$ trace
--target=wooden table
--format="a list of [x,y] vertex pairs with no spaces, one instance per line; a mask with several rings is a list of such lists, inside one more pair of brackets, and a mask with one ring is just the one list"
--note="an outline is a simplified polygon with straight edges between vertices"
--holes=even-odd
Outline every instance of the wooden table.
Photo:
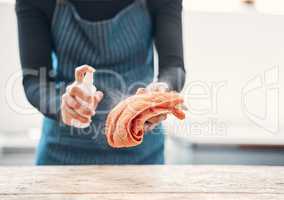
[[26,200],[54,199],[59,200],[64,199],[68,200],[77,199],[83,200],[94,199],[102,200],[106,199],[111,200],[119,200],[123,199],[138,200],[150,199],[155,200],[178,200],[182,199],[203,200],[226,200],[230,199],[239,200],[266,200],[270,199],[277,200],[284,199],[284,167],[234,166],[103,166],[63,167],[4,167],[0,168],[0,200],[14,200],[28,199]]

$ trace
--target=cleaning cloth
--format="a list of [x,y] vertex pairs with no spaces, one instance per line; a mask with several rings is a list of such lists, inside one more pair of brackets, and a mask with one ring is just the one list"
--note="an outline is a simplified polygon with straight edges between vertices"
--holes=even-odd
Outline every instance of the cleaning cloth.
[[147,93],[137,94],[133,96],[129,97],[114,107],[108,115],[106,122],[106,127],[105,132],[108,144],[114,148],[133,147],[138,145],[142,143],[145,131],[144,130],[144,126],[147,121],[152,118],[159,115],[164,114],[172,114],[179,119],[182,120],[185,118],[185,114],[181,108],[184,102],[182,97],[178,93],[174,92],[149,92]]

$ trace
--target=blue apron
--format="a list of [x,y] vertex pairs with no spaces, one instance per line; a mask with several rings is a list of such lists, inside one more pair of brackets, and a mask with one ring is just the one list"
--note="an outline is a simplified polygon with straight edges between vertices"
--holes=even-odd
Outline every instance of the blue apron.
[[42,135],[40,141],[37,151],[37,158],[36,163],[39,165],[69,165],[92,164],[164,164],[164,131],[161,125],[149,133],[145,135],[143,143],[136,147],[130,148],[114,149],[108,146],[104,133],[104,127],[106,118],[108,113],[116,104],[130,95],[133,95],[138,88],[145,86],[152,82],[154,76],[153,57],[153,36],[151,20],[145,1],[141,0],[136,0],[130,5],[121,11],[111,19],[95,22],[90,21],[81,18],[75,8],[69,1],[57,1],[52,23],[52,31],[54,43],[54,49],[58,63],[56,79],[58,84],[74,82],[74,71],[76,67],[85,64],[93,66],[97,70],[95,74],[94,81],[95,86],[105,94],[104,98],[98,107],[96,114],[92,119],[92,123],[90,127],[85,129],[78,129],[63,125],[63,124],[48,118],[44,119]]

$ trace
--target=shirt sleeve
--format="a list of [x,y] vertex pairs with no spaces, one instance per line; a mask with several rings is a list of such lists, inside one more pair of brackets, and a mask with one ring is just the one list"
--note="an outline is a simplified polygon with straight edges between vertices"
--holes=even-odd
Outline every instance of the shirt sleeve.
[[51,57],[52,49],[52,37],[50,27],[50,21],[46,15],[37,7],[27,0],[17,0],[15,9],[16,9],[18,28],[18,33],[20,56],[23,74],[23,84],[26,96],[29,102],[43,114],[48,117],[58,120],[60,115],[60,102],[61,96],[64,91],[64,87],[56,84],[53,71],[52,70],[52,61]]
[[154,33],[155,43],[157,50],[159,58],[159,68],[158,81],[165,82],[169,85],[171,90],[181,91],[184,85],[185,79],[185,73],[183,53],[183,47],[182,24],[182,0],[148,0],[148,5],[150,9],[152,16],[154,24]]

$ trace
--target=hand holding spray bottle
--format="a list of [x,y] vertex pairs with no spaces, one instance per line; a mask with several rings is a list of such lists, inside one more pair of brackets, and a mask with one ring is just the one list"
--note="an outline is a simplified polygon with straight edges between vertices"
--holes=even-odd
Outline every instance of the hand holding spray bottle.
[[[96,100],[95,99],[94,97],[95,97],[97,90],[95,86],[94,85],[94,74],[95,70],[92,72],[86,72],[82,82],[77,85],[85,94],[92,97],[92,101]],[[87,123],[82,123],[77,120],[73,119],[72,122],[73,126],[77,128],[86,128],[90,126],[91,122]],[[85,102],[78,98],[75,99],[80,102],[82,106],[86,106],[87,107],[91,110],[93,110],[93,106],[90,108],[89,104],[88,104]],[[90,103],[93,105],[94,105],[95,102]]]

